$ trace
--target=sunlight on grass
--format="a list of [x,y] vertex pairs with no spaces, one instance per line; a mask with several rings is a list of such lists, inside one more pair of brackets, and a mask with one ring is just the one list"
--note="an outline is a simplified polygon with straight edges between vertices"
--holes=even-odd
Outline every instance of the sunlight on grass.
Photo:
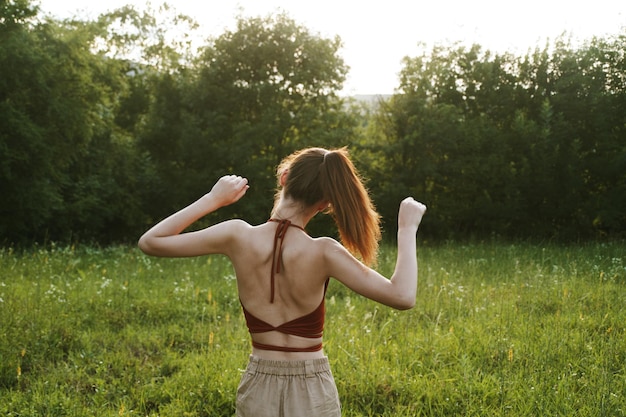
[[[542,415],[615,416],[626,415],[625,382],[626,273],[625,244],[613,243],[566,246],[485,243],[465,245],[452,243],[420,247],[419,301],[412,311],[398,312],[357,296],[333,280],[327,294],[327,326],[325,342],[346,416],[427,416]],[[241,369],[246,366],[250,343],[238,301],[233,271],[226,258],[216,257],[178,260],[149,258],[128,247],[100,249],[51,246],[16,254],[11,248],[0,249],[0,358],[0,414],[8,416],[55,416],[78,415],[119,416],[231,416]],[[382,248],[380,268],[386,273],[393,271],[394,248]]]

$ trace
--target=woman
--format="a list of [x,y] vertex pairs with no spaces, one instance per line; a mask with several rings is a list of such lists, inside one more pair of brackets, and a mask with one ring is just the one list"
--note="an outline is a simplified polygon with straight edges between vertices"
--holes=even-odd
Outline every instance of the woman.
[[[416,232],[427,207],[409,197],[401,202],[398,217],[398,251],[395,270],[390,280],[369,267],[375,259],[380,235],[379,218],[345,148],[333,150],[308,148],[288,156],[278,168],[278,189],[270,220],[255,227],[241,220],[229,220],[198,231],[183,233],[184,229],[202,217],[220,208],[234,203],[244,196],[249,187],[247,179],[233,175],[221,177],[208,194],[154,226],[139,239],[139,247],[148,255],[175,257],[195,256],[220,253],[229,257],[236,272],[239,297],[250,332],[253,346],[249,364],[237,391],[237,416],[341,416],[340,405],[336,388],[327,359],[322,350],[322,335],[324,323],[324,297],[330,276],[361,295],[397,309],[409,309],[415,304],[417,281]],[[331,213],[335,219],[343,245],[331,238],[311,238],[303,229],[320,210]]]

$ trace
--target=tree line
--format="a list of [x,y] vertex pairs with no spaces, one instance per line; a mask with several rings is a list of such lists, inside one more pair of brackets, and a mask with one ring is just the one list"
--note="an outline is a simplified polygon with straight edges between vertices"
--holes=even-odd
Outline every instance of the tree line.
[[[582,239],[622,235],[626,228],[626,34],[591,39],[575,47],[564,37],[520,56],[493,53],[479,46],[439,45],[405,58],[396,94],[371,108],[339,95],[349,69],[340,55],[341,39],[316,35],[284,14],[238,18],[236,26],[194,48],[190,38],[198,26],[193,20],[163,6],[158,10],[117,9],[92,20],[58,20],[45,15],[29,0],[10,0],[0,5],[0,236],[3,245],[55,241],[112,243],[132,241],[149,225],[207,192],[218,177],[231,172],[248,177],[252,186],[246,198],[206,219],[211,222],[236,215],[254,223],[267,219],[276,182],[274,167],[288,153],[305,146],[349,147],[382,216],[386,235],[393,235],[399,200],[412,194],[430,206],[422,235],[431,239],[488,237]],[[322,217],[311,225],[311,233],[332,232],[330,222]]]

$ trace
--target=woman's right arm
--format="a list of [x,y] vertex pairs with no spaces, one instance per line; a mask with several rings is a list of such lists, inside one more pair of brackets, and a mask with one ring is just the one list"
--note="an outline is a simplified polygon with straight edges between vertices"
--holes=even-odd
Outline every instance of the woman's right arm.
[[426,210],[426,206],[409,197],[401,202],[398,217],[398,250],[395,268],[390,280],[376,271],[365,266],[353,256],[342,246],[335,242],[331,243],[334,247],[326,251],[326,259],[329,270],[329,275],[338,280],[354,291],[373,300],[397,309],[408,309],[414,306],[417,292],[418,270],[416,247],[416,234],[422,218]]
[[241,221],[227,221],[198,231],[183,233],[186,228],[202,217],[222,207],[235,203],[245,194],[249,187],[247,179],[232,174],[219,179],[211,191],[193,203],[168,217],[154,226],[142,235],[138,243],[140,249],[148,255],[168,257],[183,257],[203,255],[211,253],[225,253],[228,249],[228,245],[232,237],[240,233]]

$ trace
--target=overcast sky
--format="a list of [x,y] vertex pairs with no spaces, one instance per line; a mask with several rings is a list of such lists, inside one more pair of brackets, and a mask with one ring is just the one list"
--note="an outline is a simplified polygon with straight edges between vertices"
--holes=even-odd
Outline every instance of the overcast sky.
[[[341,54],[351,69],[343,93],[348,94],[391,94],[398,85],[398,74],[403,56],[417,56],[419,41],[431,45],[438,43],[449,44],[456,42],[467,44],[477,43],[487,49],[500,52],[508,51],[523,54],[530,48],[541,46],[565,32],[577,39],[589,39],[593,36],[624,33],[626,25],[626,0],[526,0],[517,2],[498,0],[384,0],[380,1],[328,0],[307,1],[295,0],[167,0],[168,4],[199,22],[207,36],[222,34],[225,28],[232,28],[236,15],[253,16],[266,16],[277,11],[284,11],[299,24],[326,37],[340,36],[344,44]],[[98,1],[72,0],[39,0],[42,10],[60,18],[75,16],[93,18],[101,13],[128,4],[144,7],[146,0],[114,0]],[[161,5],[164,1],[152,1],[153,6]]]

